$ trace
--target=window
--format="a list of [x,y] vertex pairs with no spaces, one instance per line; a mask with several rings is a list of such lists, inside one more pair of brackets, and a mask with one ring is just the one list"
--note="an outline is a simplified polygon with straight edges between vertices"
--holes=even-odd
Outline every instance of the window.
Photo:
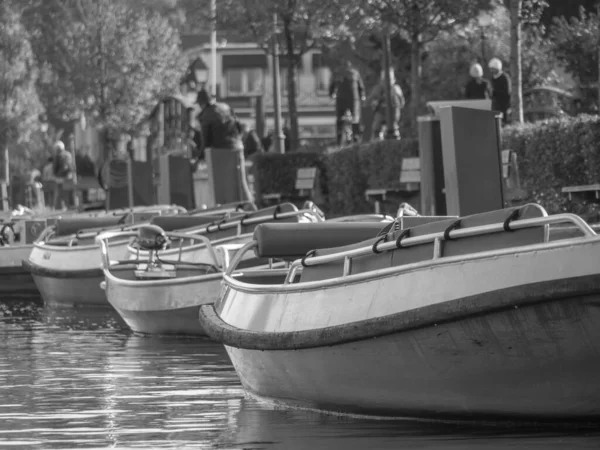
[[331,70],[327,67],[318,67],[315,72],[316,84],[316,89],[317,93],[322,94],[328,94],[331,80]]
[[[281,67],[280,69],[281,89],[283,93],[287,93],[288,83],[288,71],[287,67]],[[296,93],[298,94],[300,90],[299,75],[300,70],[298,67],[296,70],[296,78],[295,82],[296,86]]]
[[260,94],[263,89],[263,70],[260,68],[232,69],[227,69],[226,74],[228,95],[232,96],[237,95]]

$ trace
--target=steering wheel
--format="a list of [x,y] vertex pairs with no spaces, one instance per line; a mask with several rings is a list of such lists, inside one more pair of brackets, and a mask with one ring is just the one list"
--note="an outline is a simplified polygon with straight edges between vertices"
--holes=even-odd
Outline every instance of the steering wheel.
[[141,250],[152,251],[157,251],[164,250],[168,247],[170,240],[163,229],[155,225],[144,225],[139,228],[137,237],[135,239],[135,243]]

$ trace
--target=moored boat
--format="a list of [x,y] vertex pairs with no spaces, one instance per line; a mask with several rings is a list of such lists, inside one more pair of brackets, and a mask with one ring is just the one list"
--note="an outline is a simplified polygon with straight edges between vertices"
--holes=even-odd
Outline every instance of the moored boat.
[[[159,224],[177,229],[183,224],[190,224],[195,221],[185,217],[166,217],[153,219],[152,224],[137,231],[101,233],[96,239],[102,249],[105,280],[104,286],[109,303],[116,309],[133,331],[141,333],[154,334],[205,335],[197,320],[200,305],[213,302],[217,299],[221,288],[222,274],[229,264],[231,257],[252,235],[244,231],[270,221],[292,221],[299,222],[318,221],[322,218],[309,209],[300,211],[292,204],[283,204],[275,207],[214,222],[204,228],[193,230],[187,227],[179,231],[164,230]],[[130,255],[128,260],[118,262],[113,256],[113,245],[110,241],[119,241],[152,230],[160,237],[161,244],[156,248],[153,241],[148,245],[146,240],[134,239],[129,245]],[[248,254],[238,262],[250,271],[262,265],[276,267],[277,262],[258,259]]]
[[[181,207],[165,206],[143,208],[121,215],[110,214],[92,218],[71,218],[59,219],[52,225],[46,228],[35,242],[28,258],[22,261],[22,265],[32,276],[44,302],[49,305],[78,306],[109,306],[104,293],[99,286],[103,278],[100,252],[94,238],[101,231],[109,228],[126,229],[146,222],[156,215],[167,214],[174,214],[184,211]],[[128,240],[114,243],[113,254],[122,259],[126,259]]]
[[[340,223],[298,224],[264,224],[256,228],[253,241],[238,253],[224,276],[223,295],[216,303],[200,307],[200,324],[210,337],[223,343],[245,388],[254,395],[293,405],[335,412],[440,419],[495,419],[552,421],[600,419],[600,268],[600,237],[580,217],[570,214],[549,215],[537,204],[453,219],[442,218],[409,228],[391,227],[358,230],[357,224]],[[253,251],[256,256],[293,260],[289,269],[253,271],[235,270],[245,251]],[[552,238],[555,224],[570,224],[570,231]]]
[[[318,222],[324,220],[322,213],[311,205],[299,210],[293,203],[282,203],[278,205],[248,212],[234,211],[230,212],[225,215],[210,214],[199,216],[158,216],[151,219],[150,223],[159,227],[167,232],[176,231],[186,235],[204,235],[210,240],[212,248],[227,245],[236,245],[245,244],[252,240],[252,233],[258,224],[270,222]],[[168,248],[161,251],[161,258],[174,259],[190,262],[203,263],[211,263],[212,259],[209,246],[203,241],[184,239],[172,240]],[[129,245],[129,259],[148,259],[150,252]]]

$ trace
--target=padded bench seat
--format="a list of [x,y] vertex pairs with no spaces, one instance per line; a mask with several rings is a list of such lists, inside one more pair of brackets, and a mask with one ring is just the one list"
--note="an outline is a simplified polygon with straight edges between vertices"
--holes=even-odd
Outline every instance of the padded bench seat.
[[342,246],[362,241],[374,237],[389,224],[378,222],[321,222],[317,223],[268,223],[258,225],[254,232],[254,240],[258,243],[255,252],[257,257],[291,260],[303,257],[310,250],[321,248]]
[[132,221],[130,216],[126,214],[118,216],[107,216],[87,218],[65,218],[56,220],[54,236],[66,236],[74,234],[84,230],[108,228],[122,226],[130,225]]

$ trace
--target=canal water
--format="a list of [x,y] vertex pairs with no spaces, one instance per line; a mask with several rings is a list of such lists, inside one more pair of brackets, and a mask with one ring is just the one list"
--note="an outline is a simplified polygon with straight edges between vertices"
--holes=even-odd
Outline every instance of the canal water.
[[545,429],[499,426],[473,426],[427,423],[405,420],[379,420],[334,416],[310,411],[292,410],[265,403],[246,396],[223,348],[210,340],[139,336],[131,333],[115,312],[107,309],[48,309],[35,302],[10,302],[0,300],[0,449],[299,449],[450,449],[600,449],[600,431],[592,428]]

